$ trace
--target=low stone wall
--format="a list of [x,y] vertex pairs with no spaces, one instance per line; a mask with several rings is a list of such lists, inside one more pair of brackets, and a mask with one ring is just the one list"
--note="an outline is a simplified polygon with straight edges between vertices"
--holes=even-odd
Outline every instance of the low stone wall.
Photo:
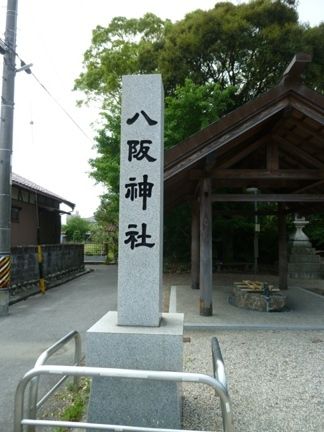
[[[72,273],[76,273],[84,270],[84,246],[81,244],[56,244],[52,245],[42,245],[43,257],[43,262],[44,276],[47,282],[61,279]],[[11,249],[12,257],[12,265],[11,286],[14,288],[22,286],[31,285],[37,283],[39,276],[39,271],[37,257],[37,246],[18,246]]]

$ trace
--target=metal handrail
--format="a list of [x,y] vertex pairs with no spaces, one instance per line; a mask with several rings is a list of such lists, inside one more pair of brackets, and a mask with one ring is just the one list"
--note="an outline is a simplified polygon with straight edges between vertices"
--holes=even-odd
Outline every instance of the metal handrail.
[[[44,365],[50,357],[58,351],[71,340],[74,339],[75,344],[74,357],[74,365],[80,366],[81,362],[81,338],[79,333],[75,330],[70,332],[40,354],[35,364],[34,369]],[[39,409],[45,402],[68,377],[67,375],[61,378],[38,402],[38,395],[39,377],[37,376],[32,379],[30,384],[28,404],[28,413],[29,418],[36,418],[37,409]],[[79,376],[74,376],[74,389],[76,390],[79,385]],[[35,428],[31,425],[27,432],[35,432]]]
[[[224,363],[219,343],[217,338],[213,337],[211,341],[212,356],[213,364],[213,374],[214,378],[218,380],[225,388],[227,391],[228,389]],[[226,411],[226,407],[221,399],[221,408],[223,417]]]
[[25,391],[29,382],[40,375],[60,375],[96,377],[111,377],[120,378],[143,379],[165,381],[188,382],[205,384],[211,386],[219,396],[224,410],[222,410],[224,432],[234,432],[233,420],[231,402],[226,387],[216,379],[207,375],[194,373],[182,372],[155,371],[143,370],[119,369],[91,367],[67,366],[58,366],[46,365],[37,367],[26,373],[19,383],[16,391],[15,400],[14,427],[14,432],[23,432],[23,425],[36,426],[58,426],[70,428],[78,428],[106,430],[141,432],[139,431],[152,432],[180,432],[180,430],[142,427],[134,427],[130,426],[71,422],[48,420],[40,420],[28,418],[23,418],[24,412],[24,407]]
[[224,386],[227,390],[227,381],[225,372],[225,368],[223,358],[221,352],[220,346],[217,338],[213,337],[211,341],[212,356],[213,362],[213,376],[224,385]]

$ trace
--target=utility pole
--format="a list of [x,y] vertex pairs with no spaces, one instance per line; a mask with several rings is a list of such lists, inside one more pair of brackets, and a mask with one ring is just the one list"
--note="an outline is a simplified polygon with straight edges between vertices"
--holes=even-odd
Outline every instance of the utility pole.
[[8,314],[9,304],[9,291],[11,275],[11,160],[13,136],[14,93],[15,76],[16,70],[15,65],[15,61],[17,17],[17,6],[18,0],[7,0],[7,9],[4,52],[3,74],[0,123],[0,315],[4,316]]

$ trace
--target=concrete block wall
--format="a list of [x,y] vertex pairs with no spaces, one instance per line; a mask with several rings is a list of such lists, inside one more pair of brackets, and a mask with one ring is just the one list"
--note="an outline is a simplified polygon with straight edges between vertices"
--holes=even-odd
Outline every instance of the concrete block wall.
[[[53,245],[42,245],[43,257],[43,263],[44,275],[46,280],[59,279],[70,273],[76,272],[84,270],[84,245],[80,244],[57,244]],[[35,283],[39,278],[39,271],[37,257],[37,248],[34,244],[30,246],[19,246],[11,248],[12,258],[12,265],[11,286],[20,286]]]
[[20,285],[24,283],[31,283],[39,278],[39,274],[37,258],[37,250],[36,246],[19,246],[11,248],[12,261],[11,285]]

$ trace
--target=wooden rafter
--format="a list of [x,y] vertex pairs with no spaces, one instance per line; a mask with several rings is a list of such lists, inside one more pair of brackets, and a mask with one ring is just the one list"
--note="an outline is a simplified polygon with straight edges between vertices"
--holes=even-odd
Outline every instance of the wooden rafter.
[[266,149],[266,162],[267,170],[271,171],[278,170],[279,168],[279,158],[278,145],[276,141],[270,140],[272,141],[267,142]]
[[294,191],[295,194],[306,192],[308,190],[314,189],[316,187],[320,186],[324,184],[324,180],[321,180],[306,186],[302,188],[300,188]]
[[319,159],[314,157],[308,153],[306,152],[296,145],[291,143],[286,139],[278,135],[275,135],[274,138],[279,144],[280,142],[280,149],[289,152],[289,156],[291,156],[309,164],[315,167],[320,169],[324,169],[324,163],[319,160]]
[[237,153],[236,153],[231,157],[219,165],[217,165],[217,169],[225,169],[230,167],[234,165],[246,157],[257,149],[263,144],[265,143],[265,138],[261,138],[247,146],[243,149]]
[[272,170],[272,171],[264,169],[218,169],[213,171],[212,178],[217,179],[249,179],[253,180],[276,179],[286,179],[297,180],[301,179],[305,180],[320,179],[324,179],[324,169],[290,169]]
[[215,202],[320,202],[324,202],[324,194],[212,194],[212,201]]
[[324,119],[323,115],[322,115],[310,107],[308,107],[302,103],[296,100],[292,100],[291,103],[293,107],[302,113],[307,117],[310,117],[322,126],[324,126]]

